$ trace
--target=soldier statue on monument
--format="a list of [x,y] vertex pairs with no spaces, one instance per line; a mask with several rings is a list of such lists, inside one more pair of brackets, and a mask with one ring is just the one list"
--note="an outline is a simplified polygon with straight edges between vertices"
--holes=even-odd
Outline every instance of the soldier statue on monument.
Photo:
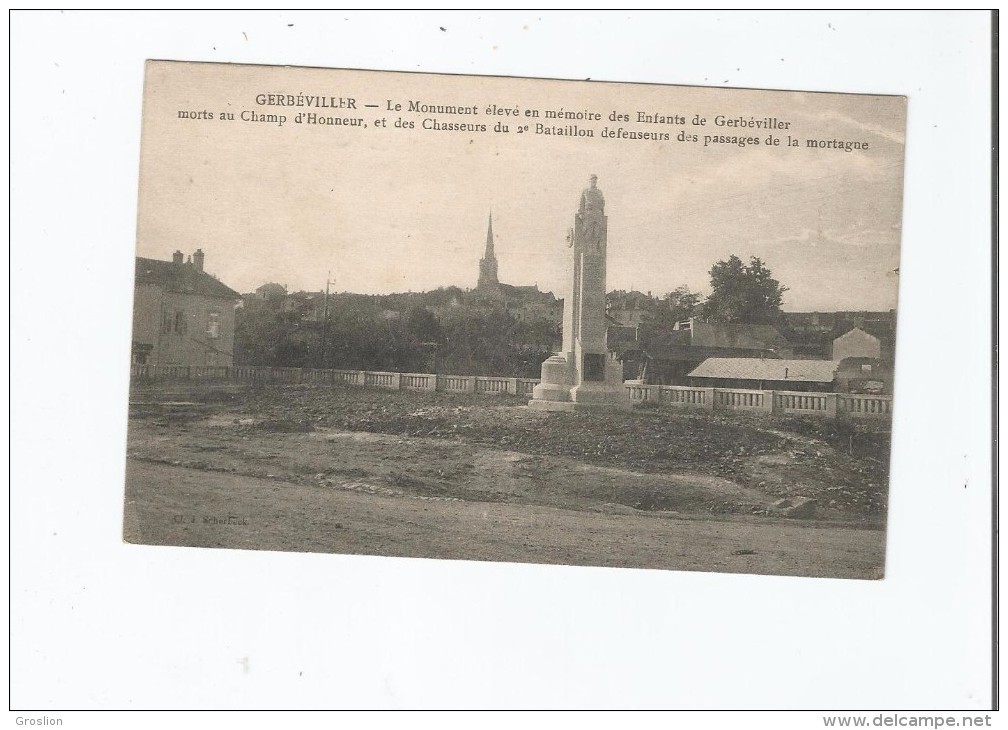
[[605,199],[601,191],[597,186],[598,175],[592,174],[589,179],[589,187],[582,192],[579,211],[582,215],[590,211],[597,211],[601,214],[604,214]]

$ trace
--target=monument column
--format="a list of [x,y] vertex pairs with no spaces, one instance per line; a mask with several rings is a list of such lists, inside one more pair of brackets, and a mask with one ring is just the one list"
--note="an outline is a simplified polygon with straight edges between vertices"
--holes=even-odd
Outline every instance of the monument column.
[[556,354],[543,363],[541,383],[534,389],[530,406],[555,410],[571,410],[578,406],[616,405],[622,402],[622,365],[609,356],[606,344],[606,272],[607,220],[604,197],[597,185],[597,177],[592,174],[588,186],[582,193],[573,226],[568,235],[568,264],[564,306],[563,333],[563,352]]

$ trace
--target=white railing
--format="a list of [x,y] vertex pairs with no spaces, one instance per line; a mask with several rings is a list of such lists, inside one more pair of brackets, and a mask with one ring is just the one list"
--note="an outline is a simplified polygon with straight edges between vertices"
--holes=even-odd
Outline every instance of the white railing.
[[[530,397],[540,379],[324,369],[247,366],[132,365],[131,376],[136,379],[211,380],[345,384],[396,390],[449,392]],[[627,404],[631,406],[646,402],[665,407],[717,411],[739,411],[849,418],[889,418],[892,414],[892,396],[813,392],[771,391],[742,389],[655,385],[627,382],[624,386]]]
[[837,394],[838,413],[846,417],[890,417],[892,413],[892,398],[887,396],[852,394]]
[[792,392],[776,392],[773,411],[778,412],[803,414],[820,412],[827,413],[830,409],[831,401],[834,416],[836,411],[836,394]]
[[830,418],[840,417],[861,418],[890,418],[892,413],[892,396],[815,392],[770,391],[728,388],[700,388],[696,387],[647,385],[629,382],[624,385],[629,404],[633,405],[649,402],[666,407],[689,407],[717,411],[741,411],[819,416]]
[[765,391],[736,389],[715,389],[715,410],[751,410],[764,411],[768,410],[769,400]]
[[131,376],[136,379],[155,379],[186,380],[203,379],[248,381],[361,385],[386,389],[425,391],[438,391],[503,395],[531,396],[533,387],[539,383],[539,379],[473,376],[441,375],[425,373],[410,373],[259,366],[131,365]]

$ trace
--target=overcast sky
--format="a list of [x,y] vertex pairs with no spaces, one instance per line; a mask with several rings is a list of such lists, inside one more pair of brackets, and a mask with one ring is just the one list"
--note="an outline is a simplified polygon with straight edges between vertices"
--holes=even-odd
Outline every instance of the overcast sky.
[[[889,309],[896,306],[899,258],[905,99],[889,97],[320,70],[162,63],[147,67],[137,254],[167,260],[175,249],[206,251],[206,269],[242,293],[273,280],[294,289],[322,290],[330,269],[334,290],[373,293],[475,285],[485,242],[487,215],[492,208],[500,280],[563,292],[565,235],[590,174],[598,174],[609,220],[608,287],[663,293],[682,285],[708,293],[710,265],[732,254],[761,257],[786,287],[785,310]],[[493,134],[394,129],[395,118],[495,124],[483,111],[491,103],[514,108],[593,110],[604,115],[601,122],[521,121],[596,128],[594,139],[528,134]],[[716,114],[787,120],[780,147],[701,146],[703,134],[767,136],[768,132],[713,127]],[[382,106],[358,112],[267,107],[254,103],[258,93],[342,96]],[[463,117],[385,111],[386,101],[479,106],[480,115]],[[296,111],[365,118],[368,129],[293,124]],[[709,119],[706,127],[636,123],[636,111]],[[668,142],[602,139],[604,126],[671,134]],[[868,151],[809,150],[804,138],[864,141]],[[179,109],[235,112],[236,121],[179,120]],[[286,125],[238,121],[242,111],[288,114]],[[701,134],[701,145],[676,141],[680,131]],[[630,114],[631,122],[608,122],[612,111]],[[785,148],[788,133],[803,140],[800,148]],[[374,120],[383,116],[389,127],[375,130]]]

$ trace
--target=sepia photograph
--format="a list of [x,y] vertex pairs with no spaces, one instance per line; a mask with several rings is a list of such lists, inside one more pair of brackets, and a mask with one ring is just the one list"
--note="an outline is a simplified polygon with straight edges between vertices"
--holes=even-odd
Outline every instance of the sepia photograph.
[[989,726],[998,706],[998,543],[996,370],[996,121],[998,15],[981,11],[664,11],[434,10],[78,11],[14,11],[10,14],[10,719],[14,725],[97,727],[190,725],[274,725],[279,711],[305,727],[332,726],[331,711],[425,710],[409,724],[472,725],[472,711],[522,709],[525,724],[593,726],[612,722],[582,710],[624,711],[627,725],[733,726],[776,727]]
[[884,577],[903,180],[906,97],[579,81],[148,61],[145,78],[136,251],[124,523],[125,541],[144,544],[865,579]]

